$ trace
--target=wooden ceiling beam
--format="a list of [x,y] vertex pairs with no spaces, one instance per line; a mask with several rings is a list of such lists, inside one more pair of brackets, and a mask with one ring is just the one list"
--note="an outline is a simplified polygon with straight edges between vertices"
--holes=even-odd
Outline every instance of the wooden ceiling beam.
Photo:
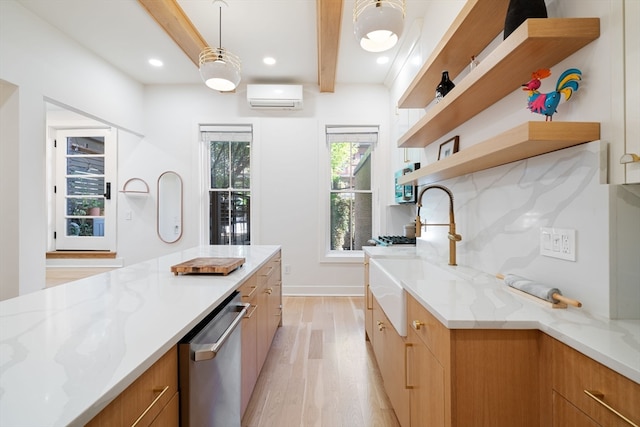
[[182,8],[178,5],[177,0],[137,0],[164,30],[185,53],[198,68],[199,66],[199,54],[204,48],[208,46],[204,39],[184,12]]
[[320,88],[320,92],[334,92],[336,75],[343,6],[343,0],[317,0],[317,16],[318,60],[318,83]]

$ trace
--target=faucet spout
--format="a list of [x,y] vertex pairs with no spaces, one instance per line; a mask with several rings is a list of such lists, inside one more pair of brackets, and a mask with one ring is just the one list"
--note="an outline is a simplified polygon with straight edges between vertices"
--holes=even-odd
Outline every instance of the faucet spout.
[[[424,188],[420,191],[417,201],[416,230],[416,237],[420,237],[422,228],[428,225],[435,226],[448,226],[449,228],[448,234],[449,244],[449,265],[455,266],[457,265],[456,254],[456,242],[461,241],[462,240],[462,236],[456,233],[454,210],[454,199],[451,190],[444,186],[438,185],[432,185]],[[438,189],[444,191],[449,197],[449,224],[429,224],[421,222],[420,213],[420,209],[422,205],[422,198],[425,192],[431,189]]]

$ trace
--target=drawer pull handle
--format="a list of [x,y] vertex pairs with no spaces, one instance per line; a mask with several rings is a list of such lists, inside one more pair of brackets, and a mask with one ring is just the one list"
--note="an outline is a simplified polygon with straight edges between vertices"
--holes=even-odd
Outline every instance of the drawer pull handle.
[[584,390],[585,395],[586,394],[600,404],[626,422],[632,426],[637,427],[639,426],[627,418],[622,414],[603,401],[604,394],[597,391]]
[[169,386],[168,385],[163,388],[155,388],[154,387],[153,392],[160,392],[160,393],[151,403],[138,418],[132,425],[132,427],[135,427],[145,416],[151,409],[161,398],[169,388]]
[[385,328],[384,323],[380,321],[377,321],[378,329],[381,333]]
[[248,295],[244,295],[241,297],[246,298],[251,298],[253,294],[254,294],[257,289],[257,286],[251,286],[251,290]]
[[246,319],[250,319],[253,315],[257,308],[257,305],[251,305],[251,307],[254,308],[243,317]]
[[413,346],[413,344],[409,343],[405,343],[405,356],[404,360],[405,364],[404,369],[405,385],[405,389],[414,389],[413,385],[409,385],[409,377],[410,377],[414,376],[409,374],[409,367],[413,365],[411,363],[409,360],[409,354],[410,350]]
[[425,323],[418,320],[414,320],[412,323],[413,328],[416,330],[420,330],[421,326],[425,325]]
[[273,290],[273,288],[268,288],[265,290],[265,294],[266,293],[270,295],[272,294]]

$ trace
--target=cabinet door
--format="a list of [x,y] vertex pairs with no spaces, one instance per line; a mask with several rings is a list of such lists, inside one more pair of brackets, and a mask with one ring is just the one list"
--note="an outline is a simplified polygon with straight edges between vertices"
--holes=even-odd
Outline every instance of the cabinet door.
[[247,405],[258,377],[257,344],[257,330],[258,324],[257,320],[258,296],[258,277],[254,273],[239,289],[243,303],[251,304],[243,320],[242,325],[242,352],[241,356],[242,360],[241,369],[241,413],[243,413]]
[[151,424],[151,427],[175,427],[179,425],[179,393],[175,393],[169,402],[161,411],[159,415],[155,418]]
[[409,362],[410,410],[411,426],[445,427],[444,375],[444,370],[435,357],[419,339],[414,331],[409,327],[408,338],[411,344]]
[[377,302],[374,297],[373,303],[374,329],[374,350],[378,364],[383,380],[385,390],[391,402],[397,418],[402,427],[410,427],[410,409],[409,405],[410,399],[409,390],[406,385],[407,374],[406,369],[406,347],[404,339],[400,337],[390,322]]
[[365,334],[365,339],[372,341],[373,335],[373,323],[372,300],[373,296],[370,290],[369,283],[369,256],[365,255],[364,270],[364,292],[365,298],[364,302]]

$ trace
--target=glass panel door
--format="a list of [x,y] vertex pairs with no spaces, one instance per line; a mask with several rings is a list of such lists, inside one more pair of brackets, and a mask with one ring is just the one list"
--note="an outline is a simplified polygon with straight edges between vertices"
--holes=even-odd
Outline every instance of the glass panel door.
[[56,166],[57,170],[56,189],[56,250],[110,250],[113,236],[115,218],[112,214],[113,206],[108,193],[110,165],[115,161],[110,158],[110,152],[115,144],[112,140],[112,130],[66,130],[57,132],[56,145]]

